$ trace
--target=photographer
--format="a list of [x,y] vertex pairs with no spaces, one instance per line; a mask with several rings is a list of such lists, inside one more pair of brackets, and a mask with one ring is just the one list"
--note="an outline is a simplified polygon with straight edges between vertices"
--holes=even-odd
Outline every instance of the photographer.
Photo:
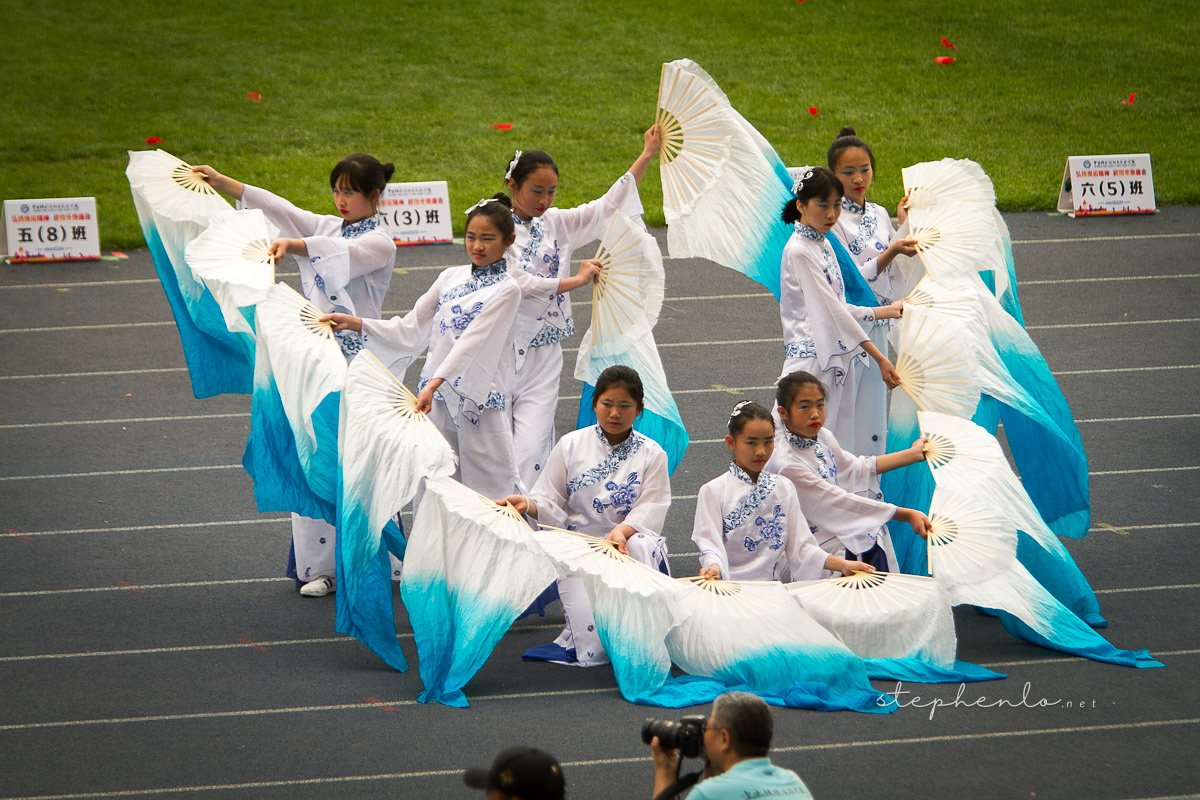
[[[728,692],[717,697],[708,718],[703,722],[702,747],[707,763],[701,781],[691,793],[689,800],[748,800],[758,797],[768,797],[774,800],[813,800],[807,788],[796,773],[773,765],[767,756],[773,733],[773,718],[767,704],[756,695],[742,692]],[[666,800],[690,785],[686,775],[681,784],[677,782],[680,759],[679,749],[661,746],[659,735],[653,735],[649,741],[655,766],[655,780],[652,798]],[[681,728],[682,739],[675,739],[687,753],[689,736],[694,730],[685,718],[684,725],[648,722],[643,731],[643,739],[657,727]]]

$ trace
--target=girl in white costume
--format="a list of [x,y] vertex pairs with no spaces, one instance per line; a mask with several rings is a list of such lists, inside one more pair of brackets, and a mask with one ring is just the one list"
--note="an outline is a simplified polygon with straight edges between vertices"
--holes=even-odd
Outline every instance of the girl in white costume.
[[[193,167],[216,189],[236,199],[238,209],[261,209],[282,235],[271,244],[270,254],[277,261],[287,254],[297,257],[303,294],[319,311],[340,312],[371,318],[378,317],[393,273],[396,251],[393,240],[376,219],[378,199],[395,169],[391,163],[383,164],[369,154],[351,154],[336,165],[329,176],[337,216],[311,213],[268,191],[227,177],[208,165]],[[296,575],[304,582],[299,591],[305,596],[322,596],[335,590],[335,529],[329,523],[292,514],[292,525]],[[344,330],[336,335],[348,360],[362,348],[364,342],[359,334]]]
[[874,571],[873,566],[825,552],[813,538],[791,482],[765,470],[773,449],[775,424],[769,411],[758,403],[746,400],[736,405],[729,419],[725,442],[733,457],[726,473],[700,487],[692,537],[698,546],[702,577],[758,581],[792,581],[821,579],[828,569],[849,574],[855,570]]
[[900,381],[891,362],[866,334],[864,327],[880,319],[898,318],[902,312],[901,302],[877,307],[847,306],[841,271],[831,248],[824,238],[838,220],[843,187],[832,172],[819,166],[807,170],[795,186],[794,197],[782,208],[782,219],[796,227],[783,252],[780,308],[785,346],[784,375],[799,369],[819,374],[829,389],[829,426],[839,438],[853,444],[858,439],[853,409],[859,370],[853,362],[870,357],[875,361],[889,389]]
[[[836,553],[845,550],[847,557],[868,563],[883,571],[899,570],[898,563],[885,523],[894,518],[909,523],[920,536],[927,536],[929,519],[923,512],[883,502],[877,492],[879,474],[924,460],[924,439],[918,439],[909,449],[879,456],[856,456],[840,447],[836,438],[824,425],[826,414],[826,391],[820,380],[809,372],[797,371],[779,379],[776,396],[777,412],[782,422],[767,469],[790,481],[795,488],[816,541],[826,551]],[[873,487],[873,498],[857,494]]]
[[[915,239],[896,239],[889,214],[882,206],[868,201],[866,195],[873,181],[875,162],[871,148],[850,128],[843,128],[828,149],[827,162],[841,183],[844,191],[839,219],[831,231],[845,247],[881,304],[887,305],[903,298],[905,278],[889,268],[896,255],[915,255]],[[856,426],[861,433],[855,442],[847,442],[857,453],[876,456],[884,452],[886,441],[887,390],[879,374],[869,363],[859,362],[855,408]],[[888,353],[888,333],[891,326],[888,320],[877,320],[866,327],[872,341],[883,353]],[[902,224],[907,217],[906,198],[897,207],[897,218]]]
[[[626,172],[601,198],[567,210],[553,207],[558,184],[557,165],[545,151],[517,151],[508,166],[505,179],[512,198],[517,237],[507,252],[510,265],[537,276],[556,278],[569,273],[573,249],[600,238],[614,213],[639,218],[643,209],[636,189],[659,145],[659,127],[655,125],[645,132],[643,151]],[[522,302],[514,328],[513,357],[517,372],[510,399],[512,423],[517,450],[518,471],[526,486],[534,485],[554,443],[554,422],[563,360],[561,341],[575,333],[569,298],[564,292],[548,299],[530,297]]]
[[500,194],[469,208],[465,244],[471,264],[444,270],[406,316],[375,321],[345,314],[329,314],[322,318],[335,322],[335,330],[362,331],[368,349],[398,373],[425,350],[429,350],[418,385],[417,410],[427,412],[459,457],[455,478],[474,490],[492,497],[523,489],[516,471],[511,426],[506,408],[513,375],[511,352],[512,328],[523,292],[568,291],[591,280],[597,272],[596,262],[585,262],[576,276],[560,279],[514,278],[509,272],[504,253],[514,239],[512,216],[507,196]]
[[[623,365],[605,369],[596,380],[593,402],[598,424],[565,434],[555,445],[540,476],[529,495],[509,495],[504,501],[541,523],[592,534],[613,541],[622,552],[668,575],[666,543],[661,534],[671,497],[666,454],[658,444],[631,428],[643,405],[644,388],[637,371]],[[593,666],[609,662],[596,632],[590,601],[580,578],[573,576],[557,581],[567,626],[553,644],[531,649],[524,655],[527,660],[545,660],[580,666]]]

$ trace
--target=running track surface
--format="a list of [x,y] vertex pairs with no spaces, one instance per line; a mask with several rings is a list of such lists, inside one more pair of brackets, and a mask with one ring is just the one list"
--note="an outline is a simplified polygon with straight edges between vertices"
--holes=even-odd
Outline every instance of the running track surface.
[[[638,733],[645,716],[679,716],[623,702],[607,668],[583,670],[520,662],[520,651],[551,638],[562,618],[530,619],[516,625],[466,690],[473,704],[465,710],[415,704],[419,676],[392,672],[356,643],[332,632],[333,598],[301,599],[281,574],[289,537],[286,519],[256,513],[240,459],[247,430],[247,397],[193,400],[169,312],[145,251],[123,262],[0,267],[0,667],[0,799],[89,797],[274,798],[470,797],[459,776],[513,742],[543,746],[563,761],[570,797],[647,797],[652,769]],[[1026,319],[1079,419],[1093,474],[1093,533],[1068,545],[1099,593],[1115,645],[1150,648],[1169,668],[1137,671],[1067,657],[1013,640],[991,619],[958,608],[959,657],[1009,673],[1007,681],[959,686],[907,686],[909,707],[889,717],[776,709],[775,760],[802,773],[817,798],[904,797],[1167,798],[1200,790],[1194,750],[1200,728],[1200,633],[1194,539],[1200,526],[1198,365],[1200,208],[1169,208],[1153,217],[1080,220],[1038,213],[1009,215]],[[656,332],[667,374],[695,442],[675,476],[667,533],[675,574],[694,574],[697,563],[689,532],[697,488],[724,470],[723,424],[733,404],[743,396],[767,401],[782,358],[777,306],[758,286],[710,262],[667,259],[667,297]],[[465,262],[459,247],[403,248],[385,309],[407,309],[442,266]],[[557,423],[567,431],[577,410],[573,339],[567,349]],[[416,657],[405,614],[398,602],[397,624],[410,664]],[[586,328],[589,307],[577,302],[577,327]]]

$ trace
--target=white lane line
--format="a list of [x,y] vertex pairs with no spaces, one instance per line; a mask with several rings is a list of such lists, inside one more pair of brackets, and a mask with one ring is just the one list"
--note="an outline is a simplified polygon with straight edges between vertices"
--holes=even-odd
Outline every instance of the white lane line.
[[219,465],[121,470],[34,475],[0,476],[0,481],[19,481],[45,479],[62,479],[138,475],[208,471],[233,470],[242,469],[242,464],[231,464],[227,465]]
[[1200,364],[1149,366],[1099,369],[1069,370],[1052,372],[1056,376],[1098,375],[1118,373],[1181,370],[1200,368]]
[[1123,475],[1190,471],[1200,469],[1200,466],[1179,466],[1175,467],[1151,468],[1123,470],[1095,471],[1090,471],[1088,476],[1100,476]]
[[1200,588],[1200,584],[1192,583],[1194,584],[1180,584],[1140,587],[1130,587],[1095,590],[1095,594],[1112,594],[1133,593],[1145,591],[1158,591],[1191,590]]
[[[771,751],[778,753],[793,753],[904,745],[945,743],[978,740],[1137,730],[1194,725],[1200,723],[1200,717],[1035,729],[1028,729],[931,736],[774,746]],[[205,792],[323,785],[334,785],[434,777],[460,778],[465,768],[456,767],[450,769],[381,773],[219,784],[162,787],[142,789],[0,798],[0,800],[90,800],[97,798],[138,797],[188,792]],[[644,765],[650,761],[649,755],[568,761],[561,762],[562,768],[571,768]],[[598,694],[606,690],[580,690],[578,694]],[[379,705],[408,705],[415,701]],[[1147,798],[1144,800],[1174,800],[1170,798]]]
[[253,584],[286,583],[290,584],[294,583],[293,579],[285,577],[269,577],[261,578],[225,579],[225,580],[144,584],[123,583],[106,586],[10,592],[0,592],[0,598],[33,597],[89,593],[114,592],[129,592],[138,593],[152,589],[193,588]]
[[186,421],[243,418],[248,422],[250,417],[248,411],[229,413],[165,416],[110,419],[72,420],[32,423],[18,423],[0,424],[0,430],[11,430],[86,425],[123,424]]
[[75,372],[10,375],[0,376],[0,381],[57,379],[64,378],[79,378],[110,377],[149,374],[178,373],[187,372],[187,367],[176,367],[172,368],[163,368]]
[[1098,322],[1031,325],[1026,327],[1027,331],[1042,330],[1079,329],[1102,327],[1133,326],[1138,325],[1181,324],[1200,322],[1200,318],[1172,318],[1170,319],[1142,320],[1127,320]]
[[[269,647],[302,646],[338,643],[354,643],[358,640],[348,636],[335,636],[303,639],[244,641],[216,644],[164,647],[103,651],[55,653],[0,657],[0,663],[9,662],[37,661],[100,657],[143,655],[154,655]],[[560,630],[563,626],[558,622],[533,625],[522,625],[514,629],[520,631],[545,630]],[[412,639],[414,634],[409,632],[397,634],[397,640]]]
[[1018,290],[1026,286],[1049,285],[1084,283],[1103,283],[1154,280],[1191,279],[1200,277],[1200,273],[1186,273],[1178,274],[1140,275],[1111,277],[1098,277],[1046,279],[1024,281],[1018,280]]
[[46,333],[103,330],[133,328],[145,328],[175,326],[175,321],[164,321],[127,322],[119,323],[105,323],[82,325],[20,328],[10,329],[0,329],[0,334],[37,334]]
[[[382,706],[417,706],[419,701],[413,699],[399,699],[314,706],[284,707],[207,712],[98,719],[85,719],[0,725],[0,732],[23,730],[170,721],[229,718],[352,710],[378,709]],[[618,689],[614,686],[595,689],[570,689],[539,692],[518,692],[476,696],[471,697],[472,702],[485,702],[502,700],[559,697],[589,694],[616,694]]]
[[1200,237],[1200,233],[1194,232],[1142,234],[1130,235],[1083,237],[1051,238],[1012,241],[1012,245],[1056,244],[1065,243],[1144,240],[1159,239],[1190,238]]
[[[990,669],[1005,668],[1019,666],[1061,665],[1078,662],[1081,658],[1064,653],[1060,657],[1018,660],[983,663],[979,665]],[[1180,650],[1171,650],[1155,651],[1151,654],[1158,657],[1180,656],[1200,654],[1200,649],[1184,649]]]
[[[272,517],[265,516],[248,519],[226,520],[217,520],[206,522],[174,523],[131,526],[31,531],[9,532],[8,536],[20,538],[25,537],[53,536],[69,534],[90,534],[121,533],[168,530],[179,530],[287,523],[291,518],[287,516]],[[0,534],[0,540],[6,537]]]
[[1176,414],[1172,415],[1158,415],[1116,418],[1111,417],[1107,418],[1093,418],[1076,420],[1077,424],[1109,423],[1116,422],[1151,421],[1189,419],[1200,417],[1200,414]]

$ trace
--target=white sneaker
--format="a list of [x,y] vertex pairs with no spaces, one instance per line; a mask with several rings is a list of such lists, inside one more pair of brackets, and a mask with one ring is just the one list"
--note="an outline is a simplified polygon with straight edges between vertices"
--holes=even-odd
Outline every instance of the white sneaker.
[[299,591],[302,596],[309,597],[320,597],[335,592],[336,588],[336,578],[325,576],[321,576],[301,586]]

